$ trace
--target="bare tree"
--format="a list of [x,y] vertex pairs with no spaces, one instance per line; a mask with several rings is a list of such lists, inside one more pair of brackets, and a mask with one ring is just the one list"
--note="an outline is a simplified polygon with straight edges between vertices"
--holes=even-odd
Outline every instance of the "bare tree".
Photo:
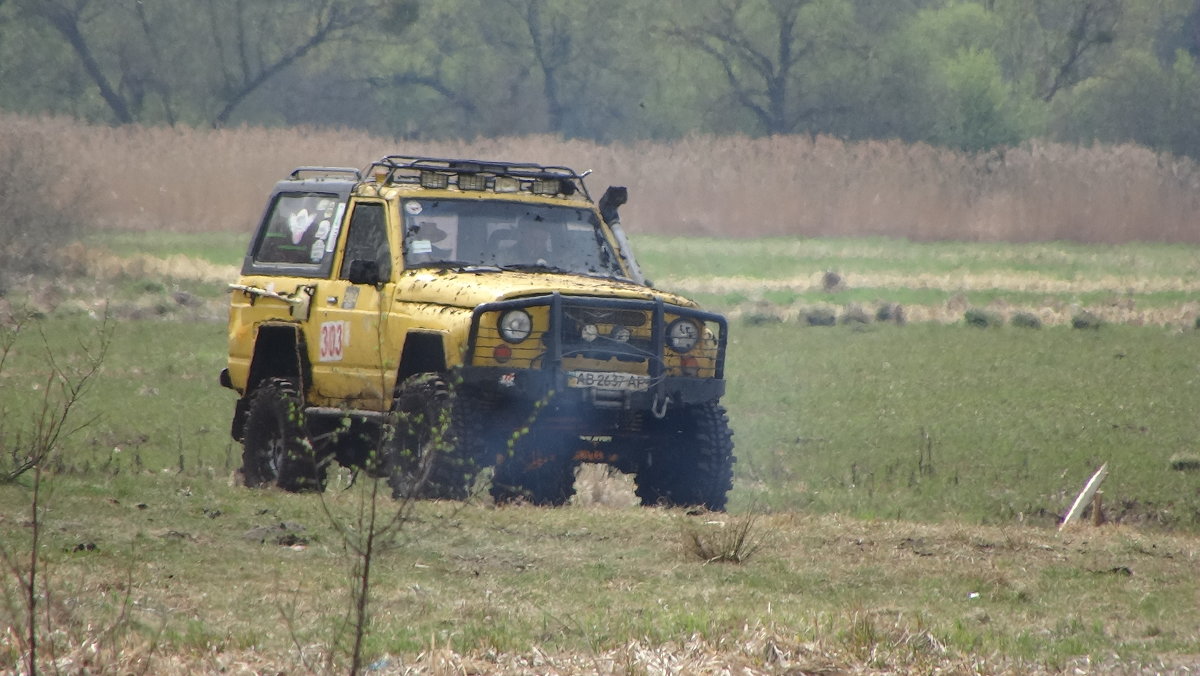
[[822,109],[818,106],[805,108],[802,104],[806,97],[804,76],[813,63],[832,50],[849,50],[850,46],[840,25],[813,26],[806,24],[805,9],[818,6],[818,0],[715,0],[702,18],[688,26],[667,29],[667,34],[714,59],[720,66],[736,103],[753,114],[767,134],[787,134],[799,130],[807,119]]
[[135,122],[135,113],[126,97],[122,95],[96,56],[92,43],[85,34],[87,25],[99,14],[111,10],[112,3],[106,0],[95,2],[91,0],[19,0],[21,8],[32,15],[43,19],[63,38],[74,53],[82,69],[99,91],[100,95],[118,123],[127,124]]
[[[14,0],[25,14],[47,23],[64,39],[87,78],[96,88],[115,121],[122,124],[146,121],[147,99],[152,93],[161,104],[163,120],[175,124],[181,103],[185,101],[215,127],[225,126],[244,101],[278,74],[313,54],[319,47],[355,34],[370,24],[415,20],[415,0],[206,0],[200,12],[182,11],[174,2],[155,5],[137,0]],[[198,60],[207,65],[189,68],[181,64],[193,64]],[[197,14],[208,20],[196,23]]]
[[1086,67],[1088,59],[1115,40],[1117,27],[1124,11],[1124,0],[1037,0],[1035,15],[1046,36],[1044,67],[1039,75],[1038,97],[1049,103],[1059,91],[1072,87],[1090,74]]

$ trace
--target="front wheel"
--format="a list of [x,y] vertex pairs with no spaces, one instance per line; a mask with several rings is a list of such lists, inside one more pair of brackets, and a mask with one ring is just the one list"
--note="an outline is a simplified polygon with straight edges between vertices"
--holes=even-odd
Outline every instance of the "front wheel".
[[413,375],[399,386],[393,405],[395,427],[388,451],[390,470],[389,482],[395,499],[422,498],[462,500],[468,497],[470,484],[476,472],[479,437],[473,426],[479,422],[468,413],[466,402],[460,392],[453,391],[442,375],[435,373]]
[[638,468],[636,476],[636,493],[643,505],[702,506],[713,511],[724,511],[728,492],[732,487],[732,469],[734,461],[732,435],[725,410],[717,401],[703,404],[673,408],[662,420],[654,420],[650,426],[650,445]]
[[555,506],[566,504],[575,492],[575,469],[577,465],[571,455],[571,450],[567,441],[570,437],[534,428],[528,431],[512,444],[512,450],[495,467],[491,490],[491,494],[497,505],[523,501],[534,505]]
[[294,383],[288,379],[274,378],[263,382],[251,395],[244,428],[242,473],[246,487],[275,485],[290,492],[323,491],[325,487],[327,466],[317,456],[307,433],[302,399]]

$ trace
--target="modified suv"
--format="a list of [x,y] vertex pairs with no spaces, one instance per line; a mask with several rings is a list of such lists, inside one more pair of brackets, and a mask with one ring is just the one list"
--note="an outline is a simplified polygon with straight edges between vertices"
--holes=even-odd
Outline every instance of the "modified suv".
[[574,492],[575,470],[580,463],[603,463],[633,475],[642,504],[691,505],[722,511],[732,484],[733,438],[723,406],[727,320],[682,297],[654,289],[644,278],[619,222],[618,209],[627,199],[626,188],[610,187],[598,202],[593,201],[580,174],[569,168],[493,161],[387,156],[366,168],[300,167],[275,186],[231,292],[228,367],[219,374],[222,385],[238,393],[231,433],[244,447],[242,473],[246,486],[275,485],[290,491],[323,490],[331,462],[387,477],[397,498],[465,499],[480,470],[493,467],[490,490],[496,502],[565,503]]

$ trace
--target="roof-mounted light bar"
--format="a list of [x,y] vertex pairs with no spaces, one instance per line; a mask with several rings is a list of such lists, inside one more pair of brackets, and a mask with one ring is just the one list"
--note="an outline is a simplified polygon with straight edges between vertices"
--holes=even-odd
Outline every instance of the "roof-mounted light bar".
[[375,177],[377,183],[416,183],[426,188],[443,189],[453,186],[465,191],[483,191],[490,190],[500,193],[509,193],[527,191],[533,194],[548,196],[558,195],[569,196],[579,193],[590,199],[583,181],[584,176],[569,168],[534,164],[402,156],[387,156],[372,164],[366,173]]

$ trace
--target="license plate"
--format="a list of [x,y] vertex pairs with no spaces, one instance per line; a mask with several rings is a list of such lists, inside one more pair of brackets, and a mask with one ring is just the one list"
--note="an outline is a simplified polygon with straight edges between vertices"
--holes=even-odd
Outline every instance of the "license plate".
[[567,387],[578,388],[593,388],[609,390],[630,391],[645,391],[649,389],[652,380],[650,376],[617,372],[568,371]]

